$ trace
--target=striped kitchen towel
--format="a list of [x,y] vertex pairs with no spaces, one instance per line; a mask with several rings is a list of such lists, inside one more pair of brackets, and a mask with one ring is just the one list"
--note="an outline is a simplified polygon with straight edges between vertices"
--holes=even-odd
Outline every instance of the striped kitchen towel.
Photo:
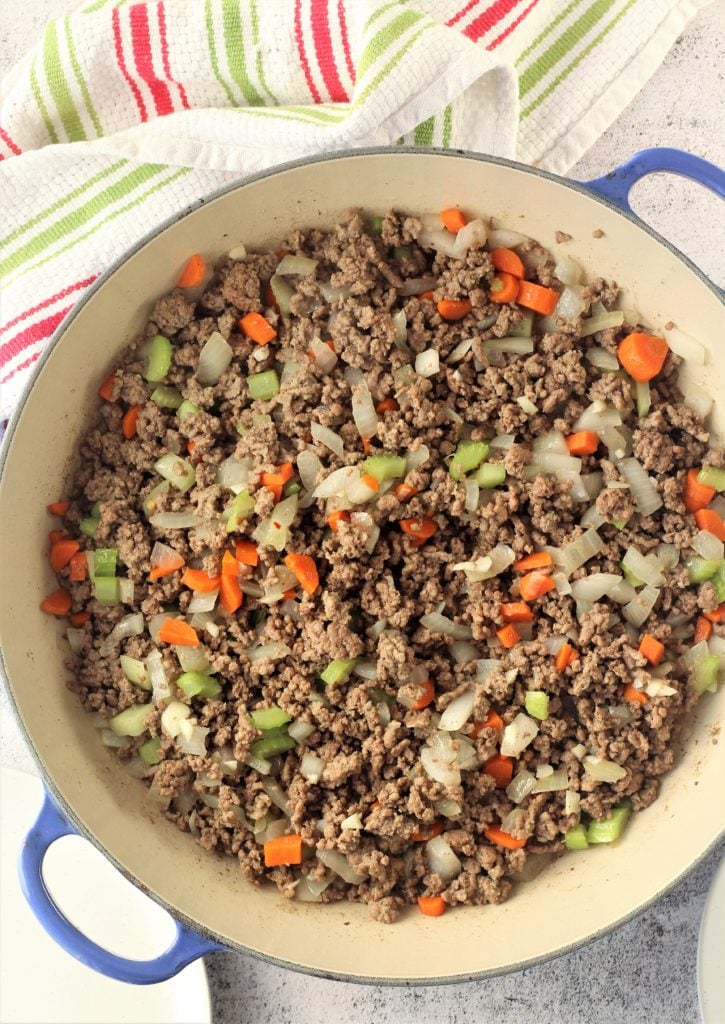
[[48,23],[42,40],[4,80],[0,108],[0,184],[5,205],[0,253],[0,417],[8,416],[49,336],[99,274],[144,234],[213,190],[248,173],[306,154],[367,145],[402,144],[466,148],[517,159],[560,172],[566,171],[614,119],[651,74],[692,15],[708,0],[391,0],[92,0],[70,16]]

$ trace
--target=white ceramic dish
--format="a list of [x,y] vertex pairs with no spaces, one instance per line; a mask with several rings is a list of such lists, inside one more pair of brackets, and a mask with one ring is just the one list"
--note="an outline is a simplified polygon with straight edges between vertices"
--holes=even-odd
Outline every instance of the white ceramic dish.
[[725,1020],[725,971],[723,963],[725,948],[725,857],[721,862],[710,889],[702,919],[698,945],[698,962],[697,966],[699,1003],[703,1024],[723,1024]]

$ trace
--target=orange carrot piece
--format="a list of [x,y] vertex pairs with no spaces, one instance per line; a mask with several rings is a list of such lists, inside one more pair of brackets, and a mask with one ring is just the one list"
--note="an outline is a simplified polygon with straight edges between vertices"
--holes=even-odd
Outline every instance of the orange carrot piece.
[[330,513],[327,517],[327,523],[333,532],[337,533],[340,521],[350,522],[350,513],[346,510],[338,510]]
[[555,586],[554,582],[551,577],[539,571],[534,571],[521,578],[519,585],[521,597],[527,601],[533,601],[551,591]]
[[386,412],[397,411],[399,410],[399,405],[395,399],[391,397],[389,397],[382,400],[375,406],[375,410],[378,414],[382,414]]
[[496,788],[504,788],[511,782],[513,775],[513,758],[501,754],[497,754],[490,758],[484,765],[484,772],[494,778],[496,784]]
[[712,611],[704,613],[704,617],[713,623],[720,623],[725,621],[725,602],[716,609]]
[[90,614],[86,610],[81,612],[73,613],[69,615],[69,621],[72,626],[77,628],[81,626],[90,619]]
[[420,684],[421,695],[411,706],[411,710],[416,711],[421,710],[429,705],[433,700],[435,696],[435,689],[431,680],[425,680]]
[[489,297],[492,302],[504,304],[516,301],[519,290],[520,280],[510,274],[502,272],[492,279],[489,291]]
[[499,629],[496,634],[502,645],[507,649],[509,649],[516,645],[520,638],[520,634],[513,623],[510,623]]
[[51,546],[55,544],[59,541],[66,538],[66,534],[61,530],[51,530],[48,535]]
[[669,349],[666,341],[662,338],[639,332],[632,332],[618,345],[617,354],[620,362],[626,371],[637,381],[643,383],[649,381],[661,371]]
[[273,291],[270,284],[268,282],[265,288],[264,299],[266,307],[275,309],[277,313],[281,313]]
[[630,702],[636,702],[642,704],[647,704],[648,698],[646,694],[638,690],[632,684],[627,684],[623,691],[623,700]]
[[419,299],[423,299],[427,301],[434,301],[434,290],[425,290],[417,296]]
[[262,473],[262,485],[274,494],[276,503],[281,500],[284,485],[291,479],[294,474],[294,466],[290,463],[282,463],[274,473],[266,472]]
[[184,558],[180,555],[176,554],[176,556],[163,566],[159,566],[152,568],[149,574],[149,581],[154,581],[158,579],[171,574],[176,571],[184,565]]
[[236,542],[235,553],[236,560],[246,565],[254,567],[259,563],[259,553],[256,545],[253,541],[241,539]]
[[[379,491],[379,481],[372,475],[367,474],[360,477],[365,484],[369,488],[374,491]],[[369,447],[366,451],[366,455],[369,449]]]
[[182,288],[186,288],[195,287],[203,282],[205,271],[205,263],[203,258],[200,254],[196,253],[190,257],[183,270],[177,282],[177,287]]
[[599,438],[596,433],[589,431],[580,431],[566,437],[565,440],[570,454],[574,456],[580,456],[592,454],[596,451],[599,445]]
[[222,576],[229,575],[237,577],[239,573],[239,565],[237,559],[228,551],[225,552],[222,558],[221,569]]
[[60,588],[51,594],[42,601],[40,605],[41,610],[48,614],[54,615],[60,617],[67,615],[70,610],[72,603],[70,595],[66,590]]
[[126,439],[130,439],[137,433],[137,424],[138,416],[143,406],[139,404],[130,407],[123,416],[122,423],[122,433]]
[[712,636],[713,626],[711,621],[703,615],[701,615],[697,618],[694,635],[694,645],[707,640]]
[[414,495],[418,493],[418,488],[409,483],[402,482],[393,488],[393,492],[400,502],[403,503],[411,499]]
[[559,293],[549,288],[527,281],[520,281],[516,300],[517,304],[546,316],[554,314],[559,298]]
[[62,516],[67,512],[70,504],[68,501],[60,501],[47,505],[47,511],[53,515]]
[[72,558],[80,549],[80,545],[78,541],[71,539],[61,539],[51,547],[49,558],[51,567],[55,572],[59,572],[63,568],[70,562]]
[[720,515],[713,509],[703,508],[705,509],[698,509],[695,513],[695,519],[697,524],[700,529],[705,530],[715,536],[721,541],[725,541],[725,523]]
[[264,859],[266,867],[274,867],[300,864],[302,860],[302,836],[295,834],[287,834],[264,842]]
[[369,455],[372,449],[372,445],[370,439],[367,437],[362,437],[361,440],[363,451],[366,456]]
[[519,602],[502,603],[499,610],[504,623],[520,623],[531,622],[533,619],[533,613],[531,609],[523,600]]
[[282,596],[284,600],[292,600],[296,598],[296,587],[292,587],[287,590],[283,592]]
[[419,896],[417,902],[421,913],[426,916],[435,917],[440,917],[447,911],[447,905],[441,896]]
[[453,321],[461,319],[471,312],[472,304],[467,300],[462,300],[442,299],[437,304],[438,311],[444,319]]
[[579,657],[579,654],[569,643],[565,643],[559,651],[556,657],[555,664],[556,668],[559,672],[563,672],[574,660]]
[[287,566],[291,570],[306,593],[312,595],[319,585],[319,577],[316,565],[312,557],[302,554],[290,553],[285,557],[284,561]]
[[703,509],[713,500],[716,494],[716,489],[699,482],[697,478],[700,470],[696,468],[689,470],[686,476],[683,498],[686,509],[689,513],[694,513]]
[[276,332],[270,323],[260,314],[256,312],[250,312],[240,319],[239,325],[246,336],[259,345],[264,345],[268,343],[277,336]]
[[220,585],[220,576],[210,576],[205,572],[201,570],[191,568],[187,568],[181,578],[181,583],[196,592],[203,593],[210,593],[217,589]]
[[449,208],[442,210],[439,214],[440,218],[445,228],[451,233],[455,234],[466,225],[467,219],[461,210],[457,208]]
[[178,618],[176,619],[166,619],[158,633],[158,639],[163,642],[175,645],[197,647],[201,645],[196,630],[183,619]]
[[69,577],[70,581],[75,582],[79,582],[85,580],[87,576],[87,560],[84,552],[79,551],[71,557],[69,564],[70,568]]
[[436,821],[423,829],[416,832],[411,835],[411,841],[418,842],[428,841],[433,838],[439,835],[443,832],[443,821]]
[[223,608],[231,614],[237,611],[241,606],[243,602],[243,592],[235,575],[222,573],[220,580],[220,589],[219,598]]
[[665,648],[663,644],[650,634],[646,633],[642,637],[639,648],[639,651],[651,665],[659,665],[665,653]]
[[491,261],[495,269],[521,279],[525,276],[525,268],[523,262],[516,252],[509,248],[501,247],[494,250],[491,254]]
[[421,544],[436,534],[438,527],[434,520],[427,518],[411,518],[399,520],[399,524],[403,532],[412,537],[414,541]]
[[489,841],[504,848],[513,850],[523,848],[526,844],[527,838],[518,839],[505,832],[499,826],[492,826],[484,830],[484,834]]
[[549,567],[553,565],[553,558],[548,552],[542,551],[538,551],[523,557],[515,562],[513,566],[514,570],[519,571],[527,571]]
[[103,382],[99,388],[97,394],[106,401],[113,403],[119,400],[113,396],[116,374],[114,370]]
[[486,717],[482,722],[474,722],[469,736],[475,739],[486,728],[494,728],[497,732],[502,733],[504,729],[504,723],[500,716],[492,709],[489,709]]

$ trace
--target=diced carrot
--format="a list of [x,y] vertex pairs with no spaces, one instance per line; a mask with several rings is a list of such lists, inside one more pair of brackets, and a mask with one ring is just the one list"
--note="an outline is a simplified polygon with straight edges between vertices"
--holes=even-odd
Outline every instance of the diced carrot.
[[277,504],[281,499],[284,485],[291,479],[294,474],[294,466],[290,463],[282,463],[275,473],[263,472],[261,478],[263,486],[272,492]]
[[526,602],[520,601],[521,602],[502,603],[499,608],[502,620],[506,623],[520,623],[531,622],[533,619],[533,612]]
[[434,290],[426,290],[422,292],[416,297],[428,301],[434,301]]
[[169,558],[163,566],[159,566],[152,568],[149,574],[149,581],[154,581],[158,579],[171,574],[176,571],[184,565],[184,560],[182,556],[175,552],[175,555]]
[[697,478],[700,470],[696,468],[688,470],[686,477],[683,498],[686,509],[689,513],[694,513],[705,508],[714,498],[717,493],[715,489],[699,482]]
[[253,541],[241,539],[236,542],[235,553],[236,560],[246,565],[254,567],[259,563],[259,553],[256,545]]
[[428,841],[433,838],[439,835],[443,832],[443,822],[439,820],[434,822],[430,825],[416,832],[411,835],[411,841],[418,842]]
[[418,493],[418,488],[411,484],[404,481],[393,488],[393,492],[400,502],[403,503],[411,499],[414,495]]
[[417,898],[420,912],[425,916],[436,917],[442,916],[447,909],[447,905],[441,896],[421,896]]
[[231,614],[237,611],[243,602],[243,594],[236,576],[228,573],[222,573],[220,580],[220,589],[219,598],[223,608]]
[[361,477],[362,481],[364,482],[367,487],[374,491],[379,491],[379,482],[373,475],[366,474]]
[[660,372],[669,350],[667,343],[663,338],[639,332],[632,332],[618,345],[617,354],[620,362],[626,371],[637,381],[643,383],[649,381]]
[[554,589],[555,585],[551,577],[539,571],[534,571],[521,578],[519,582],[519,586],[521,597],[527,601],[533,601]]
[[126,439],[130,439],[137,433],[137,422],[139,413],[144,406],[138,404],[130,407],[123,416],[122,423],[122,433]]
[[642,636],[639,648],[639,651],[651,665],[658,665],[661,661],[664,655],[665,649],[664,645],[653,636],[647,633]]
[[501,272],[492,279],[489,291],[489,297],[492,302],[499,303],[509,303],[515,301],[519,292],[520,279],[510,274]]
[[438,527],[434,520],[427,518],[410,518],[400,520],[399,524],[403,532],[412,537],[414,545],[419,547],[437,533]]
[[70,581],[75,582],[79,582],[86,579],[88,569],[87,560],[84,552],[79,551],[70,558],[69,564],[70,568],[69,577]]
[[210,576],[205,572],[201,570],[191,568],[187,568],[181,578],[181,583],[193,590],[200,593],[210,593],[217,589],[220,585],[220,576]]
[[99,396],[105,400],[113,403],[119,400],[113,396],[116,374],[114,370],[102,383],[97,392]]
[[163,642],[175,645],[197,647],[201,645],[196,630],[183,619],[178,618],[165,620],[158,633],[158,639]]
[[70,595],[66,590],[60,588],[51,594],[42,601],[40,607],[42,611],[60,617],[67,615],[70,610],[72,603]]
[[54,515],[63,516],[68,510],[70,503],[67,501],[58,501],[47,506],[48,512]]
[[292,587],[287,590],[283,592],[282,596],[285,601],[295,599],[296,595],[296,587]]
[[80,545],[78,541],[71,539],[62,539],[52,545],[49,556],[50,566],[55,572],[59,572],[63,568],[70,562],[72,558],[80,549]]
[[591,431],[580,431],[566,437],[565,440],[570,454],[574,456],[580,456],[592,454],[596,451],[599,445],[599,438],[597,434]]
[[90,620],[90,613],[86,611],[80,612],[69,614],[69,621],[72,626],[76,628],[80,627],[86,622]]
[[[367,437],[362,437],[361,440],[363,451],[366,456],[369,455],[372,449],[372,445],[370,439]],[[371,479],[368,477],[364,477],[364,479]],[[373,488],[377,490],[377,486]]]
[[280,310],[270,283],[267,283],[265,287],[264,299],[266,307],[275,309],[278,314]]
[[698,509],[695,513],[695,519],[699,528],[708,532],[714,535],[721,541],[725,541],[725,523],[720,515],[713,509],[704,508]]
[[455,234],[466,225],[467,221],[465,216],[461,210],[457,208],[448,208],[441,211],[439,215],[444,227],[450,232]]
[[327,517],[327,523],[330,527],[332,531],[336,533],[338,530],[339,524],[341,521],[350,522],[350,513],[346,510],[338,510],[330,513]]
[[546,316],[554,314],[559,298],[559,293],[549,288],[527,281],[520,281],[516,302],[520,305]]
[[290,251],[285,248],[281,248],[275,252],[277,258],[280,262],[285,256],[290,254]]
[[496,783],[496,788],[504,788],[511,782],[513,775],[513,758],[501,754],[497,754],[490,758],[484,765],[484,772],[493,777]]
[[442,299],[437,304],[438,311],[444,319],[453,321],[461,319],[471,312],[472,308],[471,302],[467,300]]
[[523,557],[515,562],[513,566],[514,570],[519,571],[526,571],[553,566],[553,558],[548,552],[542,551],[538,551]]
[[285,557],[284,561],[288,568],[292,571],[305,592],[312,595],[319,585],[319,577],[316,565],[312,557],[302,554],[290,553]]
[[66,537],[66,534],[61,530],[51,530],[48,535],[51,546],[55,544]]
[[225,552],[222,558],[221,569],[222,576],[229,575],[237,577],[239,573],[239,565],[237,559],[228,551]]
[[302,861],[302,836],[295,834],[288,834],[268,840],[264,843],[264,859],[266,867],[272,867],[292,865],[299,865]]
[[496,634],[499,640],[504,647],[509,649],[516,645],[520,638],[520,634],[513,623],[510,623],[499,629]]
[[188,454],[192,455],[196,448],[196,443],[192,438],[187,441],[187,450]]
[[426,680],[419,684],[421,692],[420,696],[411,706],[411,710],[421,710],[430,704],[433,700],[435,696],[435,689],[431,680]]
[[631,684],[627,684],[623,691],[623,700],[630,702],[636,702],[642,704],[646,704],[648,699],[647,695],[645,693],[638,690]]
[[270,323],[260,314],[256,312],[250,312],[240,319],[239,324],[244,334],[257,344],[264,345],[268,343],[277,336],[276,332]]
[[697,618],[694,635],[694,643],[696,644],[708,640],[712,634],[713,630],[713,626],[711,621],[703,615],[701,615]]
[[177,287],[182,288],[194,287],[202,283],[205,272],[205,263],[203,258],[200,254],[196,253],[190,257],[181,274],[177,282]]
[[381,805],[380,800],[376,800],[372,803],[371,803],[368,809],[368,813],[380,807]]
[[491,254],[491,261],[495,269],[521,279],[525,276],[525,268],[523,262],[516,252],[509,248],[501,247],[494,250]]
[[559,651],[556,657],[555,664],[556,668],[559,672],[563,672],[569,665],[579,657],[579,654],[569,643],[565,643]]
[[389,397],[380,401],[375,407],[375,409],[378,414],[382,414],[386,412],[397,411],[399,410],[399,405],[395,399],[391,397]]
[[720,623],[725,621],[725,602],[716,609],[712,611],[704,613],[704,617],[713,623]]
[[526,845],[527,838],[518,839],[505,832],[500,827],[492,826],[484,830],[484,834],[489,841],[495,844],[511,850],[520,849]]
[[492,728],[501,733],[504,731],[504,723],[500,716],[492,709],[489,709],[486,717],[483,721],[474,723],[470,732],[470,736],[475,739],[485,728]]

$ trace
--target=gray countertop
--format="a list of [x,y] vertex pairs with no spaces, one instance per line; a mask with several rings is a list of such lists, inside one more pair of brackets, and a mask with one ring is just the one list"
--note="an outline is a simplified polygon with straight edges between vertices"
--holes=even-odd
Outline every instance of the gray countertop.
[[[236,954],[215,954],[207,958],[215,1024],[349,1024],[374,1019],[379,1024],[531,1024],[695,1024],[699,1019],[696,982],[697,935],[706,894],[725,847],[722,843],[667,895],[633,921],[583,949],[543,965],[491,980],[448,986],[385,989],[310,978]],[[725,161],[725,140],[721,125],[725,44],[722,6],[714,4],[695,17],[650,82],[569,174],[585,181],[605,173],[642,148],[664,145],[687,149],[722,165]],[[655,175],[638,186],[633,197],[634,209],[721,285],[725,283],[722,204],[704,190],[684,179]],[[29,39],[38,37],[46,18],[62,14],[77,5],[69,0],[13,0],[0,6],[0,45],[4,69],[22,54]],[[1,763],[29,771],[37,771],[13,720],[4,693],[0,697]],[[106,1024],[116,1024],[110,1014]]]

